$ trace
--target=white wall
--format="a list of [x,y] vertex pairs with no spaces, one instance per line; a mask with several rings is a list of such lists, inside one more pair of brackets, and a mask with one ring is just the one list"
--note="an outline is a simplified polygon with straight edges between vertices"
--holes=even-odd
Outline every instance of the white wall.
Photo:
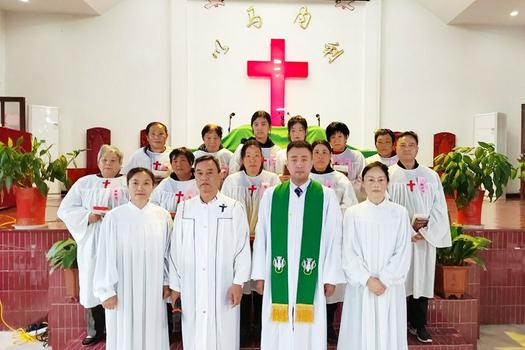
[[101,17],[78,17],[59,15],[7,13],[7,94],[26,96],[28,104],[40,104],[60,107],[60,123],[61,151],[85,147],[85,130],[91,127],[102,126],[112,130],[112,143],[118,146],[128,155],[139,146],[139,132],[149,121],[158,120],[169,124],[170,109],[169,96],[169,0],[127,0],[119,3]]
[[[508,135],[508,156],[514,164],[520,152],[520,136],[521,104],[525,102],[525,27],[482,27],[448,26],[414,0],[397,0],[383,2],[381,119],[381,126],[399,130],[414,130],[420,134],[420,160],[425,164],[431,164],[433,151],[432,134],[446,130],[457,134],[457,145],[472,145],[473,135],[473,116],[478,113],[503,112],[507,115]],[[509,192],[517,192],[518,184],[516,180],[509,188]]]
[[5,93],[5,67],[6,51],[6,47],[5,43],[6,39],[5,32],[5,13],[2,11],[0,11],[0,96],[3,96]]

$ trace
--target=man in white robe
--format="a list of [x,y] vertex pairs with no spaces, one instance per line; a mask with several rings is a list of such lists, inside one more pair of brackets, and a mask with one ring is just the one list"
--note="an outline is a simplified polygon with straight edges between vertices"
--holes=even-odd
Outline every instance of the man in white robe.
[[116,147],[103,145],[97,157],[100,174],[94,175],[88,175],[81,178],[72,186],[58,208],[57,215],[65,224],[68,230],[77,244],[77,262],[79,271],[80,299],[80,304],[87,309],[87,337],[82,341],[83,345],[94,345],[103,338],[105,329],[104,309],[100,305],[100,300],[93,295],[93,280],[96,258],[96,251],[98,235],[105,212],[129,202],[125,176],[118,175],[122,165],[122,153]]
[[180,296],[182,308],[181,318],[182,322],[183,345],[185,350],[239,349],[239,306],[242,296],[242,285],[249,280],[251,263],[248,225],[245,211],[240,203],[218,192],[221,181],[220,166],[218,160],[212,156],[207,155],[196,160],[195,175],[200,195],[182,203],[177,212],[172,238],[170,261],[170,287],[173,291],[171,300],[176,301]]
[[348,282],[346,289],[338,347],[339,350],[351,349],[370,350],[407,350],[405,281],[410,265],[412,231],[407,211],[404,207],[385,198],[388,181],[388,168],[383,164],[377,162],[364,168],[363,187],[367,194],[367,200],[348,209],[345,214],[343,229],[343,267]]
[[94,278],[94,295],[100,299],[106,311],[106,327],[107,331],[106,350],[168,350],[169,346],[165,299],[169,297],[168,276],[170,236],[173,221],[167,211],[149,202],[149,197],[153,189],[154,175],[146,168],[134,168],[127,173],[130,202],[108,212],[103,220],[97,252],[97,259]]
[[[254,246],[252,278],[256,283],[258,292],[263,295],[261,350],[322,350],[327,348],[326,323],[326,297],[333,294],[336,284],[345,282],[341,266],[341,211],[334,192],[309,178],[312,163],[312,146],[302,140],[288,144],[287,166],[291,175],[291,181],[266,190],[261,202]],[[305,199],[316,185],[320,187],[322,202],[322,214],[320,220],[320,237],[317,261],[310,259],[301,259],[304,214],[307,204]],[[281,186],[289,186],[289,201],[287,213],[288,217],[286,259],[280,256],[272,259],[272,204],[274,193]],[[309,310],[304,320],[299,316],[305,305],[297,303],[298,281],[301,275],[309,275],[317,268],[317,278],[313,287],[314,291],[312,303],[305,307]],[[282,272],[287,266],[287,290],[281,292],[287,294],[287,302],[277,316],[272,294],[272,277]]]
[[395,151],[395,134],[389,129],[378,129],[374,134],[375,143],[377,154],[366,158],[366,163],[370,164],[376,161],[379,161],[384,164],[388,166],[393,165],[397,163],[399,159]]
[[388,189],[390,200],[404,206],[408,211],[415,232],[412,238],[412,262],[406,283],[406,292],[408,297],[408,314],[409,330],[420,342],[429,343],[433,341],[426,328],[428,298],[434,298],[434,282],[436,258],[436,248],[449,247],[451,243],[450,225],[445,197],[439,175],[430,168],[420,165],[416,160],[418,149],[418,136],[413,132],[403,132],[397,140],[397,153],[399,157],[399,162],[389,168],[390,176],[390,183]]

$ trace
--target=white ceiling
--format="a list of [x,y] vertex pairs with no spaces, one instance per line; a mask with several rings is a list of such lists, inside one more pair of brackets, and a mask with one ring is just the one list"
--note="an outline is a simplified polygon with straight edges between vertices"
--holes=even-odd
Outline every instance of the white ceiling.
[[0,10],[9,11],[39,12],[42,13],[52,13],[69,14],[95,16],[103,14],[110,8],[121,0],[30,0],[29,2],[25,3],[18,0],[0,0]]
[[[447,24],[460,25],[517,25],[521,26],[525,25],[525,0],[417,0]],[[508,15],[515,10],[520,11],[519,15],[515,17]]]

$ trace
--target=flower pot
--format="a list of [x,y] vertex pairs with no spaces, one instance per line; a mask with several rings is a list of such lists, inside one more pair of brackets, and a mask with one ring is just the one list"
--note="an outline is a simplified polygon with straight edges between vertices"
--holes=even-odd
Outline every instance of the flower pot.
[[468,277],[468,266],[445,266],[438,264],[436,267],[436,274],[435,289],[437,294],[443,297],[448,299],[450,296],[454,296],[458,298],[463,298],[464,294],[465,294]]
[[484,196],[484,191],[478,190],[477,194],[471,202],[465,207],[461,209],[458,209],[458,223],[465,225],[477,225],[477,226],[481,225],[481,220],[482,208]]
[[40,226],[45,224],[46,196],[42,195],[37,188],[29,188],[15,187],[16,205],[16,226]]
[[66,296],[74,299],[77,300],[79,299],[79,278],[78,269],[74,268],[76,269],[63,269],[64,282],[66,291]]
[[447,194],[445,196],[449,214],[449,218],[451,223],[457,223],[458,221],[458,210],[455,197],[456,196]]

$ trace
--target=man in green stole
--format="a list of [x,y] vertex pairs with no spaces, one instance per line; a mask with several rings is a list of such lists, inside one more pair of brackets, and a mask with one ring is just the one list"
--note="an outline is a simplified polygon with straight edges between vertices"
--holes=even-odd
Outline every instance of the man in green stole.
[[256,281],[257,290],[263,297],[261,350],[321,350],[327,348],[326,329],[326,297],[333,293],[336,285],[345,281],[341,265],[342,216],[334,191],[308,178],[313,164],[311,145],[303,140],[289,143],[287,150],[287,166],[290,172],[290,180],[267,190],[261,201],[254,245],[252,279]]

